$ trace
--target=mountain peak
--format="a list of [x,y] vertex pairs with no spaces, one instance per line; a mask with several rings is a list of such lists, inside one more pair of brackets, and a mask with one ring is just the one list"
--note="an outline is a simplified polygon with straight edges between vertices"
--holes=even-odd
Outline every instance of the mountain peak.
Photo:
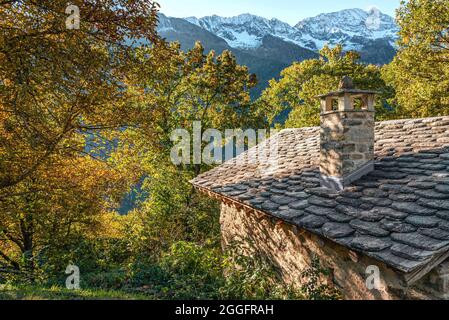
[[357,8],[347,9],[335,12],[321,14],[315,17],[307,18],[299,22],[295,27],[302,32],[306,34],[317,42],[322,41],[332,44],[342,43],[351,49],[359,49],[364,43],[363,39],[367,40],[386,39],[393,45],[397,37],[397,33],[398,29],[393,18],[383,13],[378,9],[374,7],[367,11]]
[[260,47],[265,36],[273,36],[311,50],[318,50],[326,44],[334,45],[340,43],[347,49],[353,49],[358,50],[368,42],[374,40],[383,39],[393,45],[397,37],[398,29],[393,18],[383,13],[375,7],[365,10],[356,7],[335,12],[320,14],[314,17],[303,19],[295,27],[275,18],[269,19],[248,13],[244,13],[233,17],[223,17],[216,15],[206,16],[201,18],[189,17],[184,19],[202,28],[225,40],[232,48],[253,49]]

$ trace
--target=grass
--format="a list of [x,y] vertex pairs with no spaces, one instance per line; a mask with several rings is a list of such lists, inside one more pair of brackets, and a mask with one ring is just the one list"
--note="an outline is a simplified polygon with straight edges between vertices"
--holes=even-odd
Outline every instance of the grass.
[[49,287],[43,287],[27,285],[27,286],[20,285],[20,286],[5,284],[0,284],[0,300],[146,300],[151,299],[149,296],[137,293],[130,293],[122,291],[104,290],[95,290],[89,289],[71,290],[57,286]]

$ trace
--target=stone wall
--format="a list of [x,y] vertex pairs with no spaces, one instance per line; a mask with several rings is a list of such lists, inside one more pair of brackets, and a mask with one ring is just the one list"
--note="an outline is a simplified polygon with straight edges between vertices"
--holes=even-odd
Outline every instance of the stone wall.
[[[251,241],[252,245],[248,246],[247,254],[251,254],[251,247],[256,249],[258,254],[264,254],[280,270],[285,283],[299,286],[301,284],[300,275],[304,270],[310,268],[314,256],[320,260],[321,265],[330,271],[330,276],[327,280],[328,284],[332,285],[341,291],[345,299],[424,299],[445,298],[445,296],[437,293],[449,284],[449,266],[445,269],[444,264],[412,287],[406,287],[402,274],[373,259],[349,250],[342,246],[260,212],[241,207],[233,202],[222,203],[221,216],[223,247],[234,241]],[[368,266],[376,266],[380,269],[381,290],[369,290],[366,285],[366,271]]]
[[360,168],[368,162],[374,160],[374,112],[366,110],[353,110],[351,111],[336,111],[326,112],[321,114],[321,143],[320,166],[321,173],[327,176],[334,177],[344,177]]

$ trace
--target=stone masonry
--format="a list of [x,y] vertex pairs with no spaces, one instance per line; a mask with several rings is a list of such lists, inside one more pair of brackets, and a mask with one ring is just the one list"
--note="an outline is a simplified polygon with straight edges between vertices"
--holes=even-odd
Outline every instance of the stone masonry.
[[360,111],[338,111],[325,113],[321,115],[321,130],[320,134],[321,138],[320,168],[322,173],[328,176],[340,177],[344,177],[359,169],[369,162],[374,161],[374,112],[365,110]]
[[[356,252],[287,223],[259,212],[253,212],[243,208],[236,203],[223,201],[220,220],[224,247],[235,241],[241,241],[251,243],[251,248],[246,254],[255,254],[250,250],[255,250],[257,254],[262,254],[267,258],[278,268],[285,283],[298,287],[302,284],[300,276],[303,271],[310,268],[313,258],[318,257],[321,265],[330,273],[324,281],[340,290],[346,300],[387,300],[420,299],[449,299],[449,262],[443,263],[425,277],[412,285],[408,285],[404,279],[402,274],[384,263]],[[366,284],[369,274],[367,270],[368,266],[375,266],[379,268],[380,273],[380,287],[369,289]]]
[[[195,178],[191,182],[197,189],[222,201],[221,224],[224,247],[235,240],[245,243],[243,253],[264,255],[278,267],[286,283],[301,286],[301,274],[311,267],[312,258],[318,258],[322,266],[329,270],[330,277],[325,280],[339,288],[345,299],[449,299],[449,116],[374,122],[374,92],[353,89],[350,78],[344,78],[340,90],[321,96],[322,111],[320,127],[283,130],[255,147],[248,150],[237,157]],[[368,268],[378,267],[381,285],[377,290],[366,285]],[[263,158],[253,161],[255,155],[266,152],[271,145],[279,146],[272,159]]]
[[320,161],[320,168],[323,187],[340,190],[373,170],[374,152],[374,98],[375,92],[354,89],[351,77],[344,77],[341,82],[339,90],[325,95],[320,96],[321,100]]

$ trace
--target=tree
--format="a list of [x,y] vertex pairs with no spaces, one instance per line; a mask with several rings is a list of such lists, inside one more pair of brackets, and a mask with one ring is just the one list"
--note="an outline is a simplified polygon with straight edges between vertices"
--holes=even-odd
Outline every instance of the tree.
[[[194,48],[186,52],[181,50],[179,43],[167,43],[143,49],[137,53],[141,63],[130,74],[129,85],[141,94],[135,96],[135,109],[141,110],[146,116],[138,126],[130,128],[125,132],[141,154],[140,163],[146,176],[141,189],[148,195],[134,215],[138,216],[143,226],[140,236],[147,240],[139,244],[147,251],[157,252],[163,248],[167,249],[172,242],[179,240],[195,241],[202,243],[218,236],[218,208],[214,202],[196,193],[188,181],[208,167],[200,164],[186,164],[176,165],[171,162],[170,152],[175,143],[170,140],[172,131],[179,128],[188,130],[191,134],[193,121],[200,121],[204,132],[208,127],[220,130],[231,128],[264,128],[266,123],[262,114],[250,100],[250,90],[256,83],[255,77],[249,73],[247,68],[237,64],[235,58],[228,50],[219,55],[212,51],[206,54],[201,44],[197,43]],[[155,68],[155,62],[162,59],[166,62],[162,66]]]
[[[155,31],[157,6],[153,1],[143,0],[71,1],[79,8],[81,15],[80,29],[67,29],[67,1],[57,0],[13,0],[0,2],[0,269],[27,270],[33,274],[36,255],[45,247],[60,244],[70,235],[94,226],[95,217],[113,205],[134,179],[133,169],[126,172],[126,165],[113,163],[114,143],[121,134],[123,126],[133,123],[142,116],[128,104],[133,93],[125,85],[127,72],[136,62],[134,45],[136,41],[159,42]],[[104,147],[105,138],[109,138],[110,143]]]
[[[158,161],[170,161],[169,156],[173,143],[170,139],[172,131],[179,128],[183,128],[191,131],[193,121],[200,121],[203,129],[210,128],[221,130],[229,128],[256,128],[260,126],[266,127],[263,115],[251,101],[249,92],[256,84],[256,77],[248,73],[247,67],[238,65],[235,58],[228,50],[217,56],[213,50],[206,55],[201,44],[197,43],[194,48],[184,53],[178,43],[170,43],[142,49],[138,54],[141,63],[130,73],[134,76],[130,80],[130,86],[140,93],[135,98],[135,108],[145,114],[145,120],[137,127],[138,131],[145,136],[145,142],[142,146],[143,150],[152,148],[153,154],[157,151],[159,155]],[[165,66],[155,67],[155,62],[164,58]],[[136,136],[133,140],[138,144]],[[195,174],[199,174],[197,166]]]
[[[269,86],[263,93],[259,101],[260,108],[265,109],[272,123],[281,114],[291,110],[285,125],[287,127],[303,127],[319,125],[320,103],[316,96],[337,89],[339,82],[344,75],[352,77],[356,86],[360,89],[370,89],[381,91],[387,96],[388,91],[381,77],[380,69],[376,66],[359,63],[360,56],[357,52],[343,52],[343,47],[339,45],[333,48],[326,46],[320,51],[321,59],[311,59],[296,63],[282,71],[280,80],[271,80]],[[381,103],[380,98],[376,106],[378,118],[385,117],[388,112]]]
[[17,185],[14,193],[0,200],[0,271],[24,272],[27,278],[33,279],[38,266],[37,259],[43,259],[42,253],[50,248],[54,251],[70,243],[74,237],[89,231],[93,232],[101,227],[100,217],[113,202],[112,199],[120,199],[120,194],[126,187],[128,178],[107,164],[88,157],[73,157],[72,159],[62,158],[56,166],[53,162],[51,169],[42,164],[34,173],[32,177]]
[[399,105],[398,112],[400,117],[424,117],[445,115],[449,114],[449,35],[448,31],[449,19],[449,6],[447,0],[411,0],[406,2],[402,1],[401,6],[397,12],[397,19],[400,29],[399,51],[391,64],[385,67],[383,74],[386,81],[394,87],[396,95],[392,102]]
[[65,25],[67,1],[59,0],[32,1],[28,0],[0,1],[0,131],[0,192],[29,178],[52,154],[70,150],[72,137],[81,132],[88,133],[101,128],[119,127],[132,120],[133,114],[126,104],[128,94],[123,85],[124,76],[131,64],[135,63],[131,44],[140,39],[156,40],[155,28],[157,7],[152,1],[140,0],[110,0],[99,3],[95,1],[71,1],[79,7],[81,15],[80,30],[68,30]]

